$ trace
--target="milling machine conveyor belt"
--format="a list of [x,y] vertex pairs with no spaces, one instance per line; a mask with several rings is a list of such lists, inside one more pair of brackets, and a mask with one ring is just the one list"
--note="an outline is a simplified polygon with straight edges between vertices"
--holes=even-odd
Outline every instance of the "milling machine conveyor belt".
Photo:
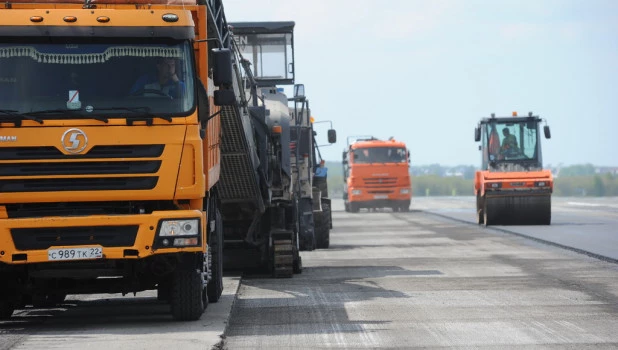
[[235,203],[252,202],[259,208],[263,209],[264,205],[259,186],[259,180],[257,172],[259,161],[253,136],[253,129],[249,115],[241,113],[237,106],[222,107],[221,118],[221,172],[219,192],[220,198],[223,203]]

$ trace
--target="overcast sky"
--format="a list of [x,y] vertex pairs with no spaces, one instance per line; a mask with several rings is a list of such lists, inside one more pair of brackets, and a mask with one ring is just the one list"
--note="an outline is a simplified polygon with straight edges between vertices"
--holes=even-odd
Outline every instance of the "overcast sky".
[[480,164],[480,155],[473,137],[473,130],[479,119],[494,113],[498,116],[509,116],[513,110],[525,115],[530,111],[546,119],[552,130],[552,139],[544,141],[544,162],[551,165],[589,163],[618,167],[618,1],[610,0],[459,0],[442,1],[432,0],[271,0],[267,1],[223,0],[228,21],[294,21],[296,82],[304,84],[316,120],[331,120],[338,133],[338,144],[321,149],[327,160],[340,160],[348,136],[369,134],[385,139],[392,136],[407,143],[412,155],[412,165],[439,163],[445,165]]

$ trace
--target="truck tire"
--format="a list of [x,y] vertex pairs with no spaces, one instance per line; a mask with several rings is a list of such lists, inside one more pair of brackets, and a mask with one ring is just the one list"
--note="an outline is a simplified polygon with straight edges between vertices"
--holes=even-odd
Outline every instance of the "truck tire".
[[358,213],[360,210],[360,208],[358,204],[354,203],[350,203],[349,206],[350,212],[354,213]]
[[330,230],[327,228],[329,227],[324,224],[326,223],[321,223],[316,229],[317,248],[321,249],[325,249],[329,248],[330,240]]
[[181,321],[189,321],[198,320],[204,312],[208,303],[208,297],[202,281],[202,273],[194,267],[185,267],[179,266],[174,273],[173,278],[171,294],[171,312],[174,319]]
[[222,218],[218,209],[215,215],[215,227],[214,232],[212,232],[208,243],[210,251],[212,264],[210,268],[211,270],[211,279],[207,284],[208,298],[209,302],[216,303],[219,299],[223,290],[223,241]]
[[10,319],[15,309],[15,305],[11,302],[6,300],[0,300],[0,320],[5,320]]

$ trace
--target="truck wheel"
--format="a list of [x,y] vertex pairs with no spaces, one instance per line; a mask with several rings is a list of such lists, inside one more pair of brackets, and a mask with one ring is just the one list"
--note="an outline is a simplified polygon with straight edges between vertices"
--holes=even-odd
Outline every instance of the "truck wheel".
[[316,228],[317,248],[324,249],[330,248],[329,247],[330,235],[330,231],[327,226],[323,223],[321,223],[319,228]]
[[12,302],[4,300],[0,300],[0,320],[5,320],[10,319],[15,309],[15,306]]
[[359,208],[358,204],[354,203],[350,203],[349,205],[350,209],[350,212],[354,213],[358,213],[360,210],[360,206]]
[[209,302],[217,303],[223,291],[223,243],[222,220],[220,212],[217,210],[215,215],[215,227],[214,232],[211,233],[211,237],[208,243],[209,243],[212,265],[210,268],[212,273],[211,278],[207,285],[208,297]]
[[187,321],[198,320],[204,312],[208,303],[208,297],[202,281],[202,273],[194,267],[185,268],[179,266],[174,273],[171,294],[171,310],[173,318],[180,321]]

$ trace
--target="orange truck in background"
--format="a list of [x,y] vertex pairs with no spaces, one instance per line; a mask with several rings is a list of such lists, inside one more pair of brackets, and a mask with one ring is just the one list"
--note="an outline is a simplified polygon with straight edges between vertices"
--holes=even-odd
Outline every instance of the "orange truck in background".
[[27,305],[52,306],[63,301],[67,294],[122,293],[157,290],[159,299],[169,302],[173,318],[180,320],[200,319],[208,302],[218,301],[222,290],[222,230],[216,189],[220,172],[220,123],[217,105],[231,104],[229,87],[233,81],[227,27],[220,0],[203,2],[154,0],[110,0],[86,1],[64,0],[10,0],[0,4],[0,284],[0,319],[10,318],[15,309]]
[[349,137],[347,149],[343,153],[344,195],[345,211],[356,213],[362,208],[372,209],[383,208],[391,208],[395,211],[409,211],[412,196],[411,181],[409,170],[409,152],[404,143],[391,138],[385,141],[370,136],[362,137]]
[[[508,224],[523,225],[549,225],[551,221],[551,197],[553,190],[553,177],[550,170],[543,169],[540,128],[543,120],[531,112],[526,116],[519,116],[514,111],[512,117],[496,117],[493,113],[490,118],[482,118],[475,130],[475,142],[481,142],[482,166],[475,174],[474,190],[476,198],[477,223],[487,225],[504,225]],[[551,138],[549,126],[545,125],[543,131],[545,138]]]

